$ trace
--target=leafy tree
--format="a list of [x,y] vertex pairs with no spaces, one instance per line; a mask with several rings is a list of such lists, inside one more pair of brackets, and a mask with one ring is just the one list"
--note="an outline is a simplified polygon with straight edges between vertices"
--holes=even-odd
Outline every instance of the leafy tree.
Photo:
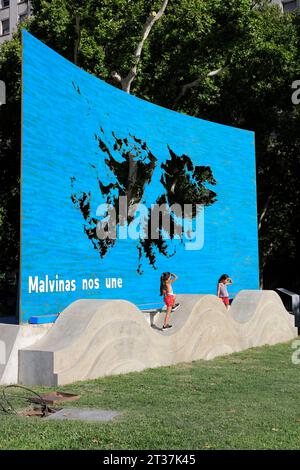
[[[291,103],[291,83],[299,77],[300,69],[299,45],[300,37],[299,17],[293,14],[283,15],[277,6],[270,6],[268,0],[204,0],[170,0],[162,16],[153,26],[143,46],[139,62],[134,54],[141,39],[143,29],[153,12],[159,12],[164,0],[90,0],[69,2],[65,0],[32,0],[34,15],[25,25],[31,33],[61,54],[92,74],[118,87],[115,76],[126,77],[136,64],[137,68],[130,91],[140,97],[177,111],[210,120],[255,131],[256,135],[259,229],[262,278],[267,286],[273,287],[284,282],[299,256],[299,137],[299,109]],[[0,228],[0,240],[3,266],[0,271],[3,273],[17,264],[18,231],[17,227],[20,125],[19,81],[20,77],[20,33],[13,40],[0,47],[0,78],[6,81],[9,95],[8,104],[0,108],[1,122],[1,166],[6,174],[1,173]],[[294,274],[288,280],[288,286],[300,290],[299,275]],[[274,265],[282,277],[274,276]]]
[[[7,313],[2,304],[3,297],[8,299],[12,296],[16,299],[16,285],[13,291],[9,286],[9,281],[11,277],[11,273],[18,271],[19,263],[19,221],[20,213],[19,194],[20,172],[20,145],[21,139],[20,118],[21,114],[20,99],[20,73],[21,69],[20,64],[21,51],[19,38],[16,38],[11,41],[4,43],[0,49],[0,63],[1,79],[5,80],[7,96],[5,105],[0,106],[0,196],[0,248],[1,252],[0,281],[0,303],[1,313]],[[13,312],[16,304],[12,302],[9,307]],[[1,290],[4,285],[4,292]]]

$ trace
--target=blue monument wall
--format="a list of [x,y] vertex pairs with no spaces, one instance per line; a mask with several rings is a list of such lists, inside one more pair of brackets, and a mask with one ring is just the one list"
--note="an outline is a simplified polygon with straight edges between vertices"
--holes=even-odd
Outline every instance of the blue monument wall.
[[[24,30],[23,34],[22,145],[21,262],[20,322],[27,322],[31,316],[48,315],[60,312],[73,301],[83,298],[126,299],[138,305],[163,303],[159,293],[160,273],[167,271],[179,275],[173,289],[177,293],[216,293],[217,279],[225,272],[235,280],[230,292],[258,288],[258,249],[256,195],[255,146],[254,133],[183,115],[155,105],[130,95],[90,75],[63,58]],[[152,208],[163,206],[171,226],[159,226],[151,233],[150,226],[156,218]],[[171,208],[173,204],[190,208],[182,215]]]

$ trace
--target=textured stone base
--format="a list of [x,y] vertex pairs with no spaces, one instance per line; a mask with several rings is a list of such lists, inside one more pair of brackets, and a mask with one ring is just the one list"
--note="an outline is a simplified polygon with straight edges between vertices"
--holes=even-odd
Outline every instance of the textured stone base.
[[51,324],[43,325],[30,325],[26,324],[22,325],[12,324],[0,323],[0,384],[16,384],[18,381],[18,367],[19,369],[18,358],[19,350],[30,346],[38,341],[50,330],[52,326]]
[[64,408],[48,416],[43,420],[70,420],[93,421],[110,421],[117,417],[121,415],[121,413],[114,411],[107,410],[89,409],[85,408],[81,409],[77,408]]
[[128,301],[80,300],[71,304],[60,316],[48,334],[32,346],[20,350],[19,382],[28,385],[38,384],[52,386],[67,384],[76,381],[129,372],[201,359],[208,359],[258,346],[289,341],[297,336],[297,330],[293,325],[293,318],[285,309],[279,296],[274,291],[243,291],[238,294],[229,311],[215,295],[183,295],[177,296],[181,306],[171,317],[170,323],[174,326],[168,330],[161,330],[165,313],[156,314],[151,328],[144,314]]

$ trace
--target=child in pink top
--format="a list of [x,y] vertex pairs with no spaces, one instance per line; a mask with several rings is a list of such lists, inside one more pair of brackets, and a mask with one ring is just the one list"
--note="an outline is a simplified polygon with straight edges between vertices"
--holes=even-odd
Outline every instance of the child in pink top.
[[232,280],[227,274],[223,274],[220,278],[218,282],[218,288],[217,295],[222,301],[227,309],[229,309],[230,302],[229,301],[229,296],[227,288],[227,285],[232,285],[233,281]]

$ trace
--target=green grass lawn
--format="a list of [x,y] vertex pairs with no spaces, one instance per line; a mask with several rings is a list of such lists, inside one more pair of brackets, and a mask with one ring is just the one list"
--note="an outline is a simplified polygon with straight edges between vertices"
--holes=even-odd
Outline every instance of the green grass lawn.
[[[164,450],[181,449],[191,450],[204,449],[300,449],[300,365],[293,365],[291,359],[293,351],[290,343],[269,347],[258,348],[210,361],[199,361],[191,363],[83,382],[58,388],[58,390],[80,394],[80,400],[66,404],[66,406],[91,407],[121,411],[123,415],[115,421],[104,423],[91,423],[68,421],[48,422],[38,418],[30,418],[0,414],[0,449],[105,449],[109,450],[124,449]],[[45,391],[45,388],[35,387],[35,391]]]

